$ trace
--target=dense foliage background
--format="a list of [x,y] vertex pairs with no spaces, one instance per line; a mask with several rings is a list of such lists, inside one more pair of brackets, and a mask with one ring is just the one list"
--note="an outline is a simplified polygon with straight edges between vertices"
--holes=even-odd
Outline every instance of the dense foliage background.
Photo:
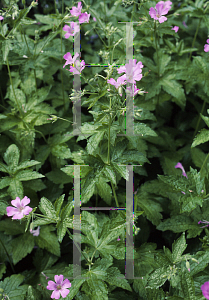
[[[206,46],[209,42],[208,2],[203,0],[189,1],[173,1],[170,9],[164,16],[168,19],[160,23],[150,15],[150,7],[155,8],[158,1],[90,1],[82,1],[82,13],[86,12],[91,15],[89,21],[80,24],[81,59],[87,64],[81,73],[81,135],[73,137],[73,102],[77,99],[73,91],[73,74],[66,69],[64,55],[68,52],[75,56],[73,45],[74,37],[65,38],[64,25],[68,24],[64,18],[79,3],[72,1],[29,1],[3,0],[0,4],[1,25],[0,34],[0,200],[0,299],[21,300],[50,299],[52,292],[47,288],[49,280],[54,281],[54,276],[62,274],[66,278],[73,276],[73,225],[74,165],[89,165],[80,168],[81,184],[81,207],[126,207],[126,174],[125,165],[141,165],[134,168],[134,275],[142,279],[126,279],[125,274],[126,211],[81,211],[82,275],[90,279],[69,279],[71,286],[65,299],[87,300],[100,299],[144,299],[148,300],[209,299],[201,287],[209,281],[209,232],[207,228],[209,210],[208,199],[209,183],[208,179],[209,99],[209,55]],[[134,123],[135,133],[142,136],[117,136],[125,132],[125,106],[126,91],[114,87],[108,80],[118,78],[117,68],[110,65],[124,66],[126,62],[126,26],[121,22],[133,22],[134,42],[134,60],[143,64],[141,80],[136,83],[139,93],[134,96]],[[27,195],[32,211],[23,218],[15,220],[8,216],[8,208],[17,196],[22,200]],[[71,20],[75,22],[79,19],[74,16]]]

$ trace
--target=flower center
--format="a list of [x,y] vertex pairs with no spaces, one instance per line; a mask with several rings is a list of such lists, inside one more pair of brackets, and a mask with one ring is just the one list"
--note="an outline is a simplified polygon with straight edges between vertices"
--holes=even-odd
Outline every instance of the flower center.
[[61,285],[57,285],[57,290],[60,290],[61,289]]
[[19,212],[20,212],[25,208],[21,206],[21,207],[18,208]]

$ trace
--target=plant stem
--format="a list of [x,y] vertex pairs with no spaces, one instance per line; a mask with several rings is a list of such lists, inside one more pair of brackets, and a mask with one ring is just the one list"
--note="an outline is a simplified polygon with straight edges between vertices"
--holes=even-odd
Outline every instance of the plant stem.
[[[110,129],[112,121],[111,114],[110,112],[109,116],[109,120],[108,131],[108,151],[107,164],[110,165]],[[110,97],[110,101],[109,112],[111,109],[111,99]]]
[[17,273],[15,271],[12,263],[8,252],[7,251],[7,250],[4,244],[0,238],[0,243],[1,243],[6,253],[10,263],[13,273]]
[[[195,43],[198,31],[199,30],[202,19],[200,17],[199,21],[195,34],[192,45],[192,49],[194,47],[194,43]],[[188,64],[191,58],[192,52],[191,50],[190,54],[190,58],[189,56],[188,62]]]
[[205,165],[209,155],[209,153],[208,153],[204,161],[200,170],[200,174],[202,172],[203,168]]
[[7,59],[7,66],[9,74],[11,84],[12,88],[12,89],[16,103],[17,106],[20,114],[22,118],[23,115],[22,110],[21,110],[17,99],[16,96],[14,89],[13,83],[10,70],[8,59],[8,56]]
[[[193,140],[198,130],[199,124],[201,120],[201,117],[199,113],[199,116],[195,130],[194,134],[193,135]],[[204,100],[201,111],[201,115],[203,112],[205,107],[206,101]]]

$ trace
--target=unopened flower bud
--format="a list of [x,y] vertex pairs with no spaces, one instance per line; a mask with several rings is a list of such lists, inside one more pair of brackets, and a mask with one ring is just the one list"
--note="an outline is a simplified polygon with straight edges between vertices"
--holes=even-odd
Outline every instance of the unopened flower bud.
[[190,264],[187,260],[186,262],[186,267],[190,273]]

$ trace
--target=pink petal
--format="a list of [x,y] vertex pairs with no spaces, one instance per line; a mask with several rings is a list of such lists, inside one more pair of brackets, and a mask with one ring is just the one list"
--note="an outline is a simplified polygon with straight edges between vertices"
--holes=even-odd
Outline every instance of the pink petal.
[[20,198],[18,197],[16,197],[16,199],[11,201],[11,204],[16,207],[20,207],[21,205]]
[[59,299],[60,297],[60,291],[56,291],[56,290],[52,292],[51,298]]
[[70,291],[67,289],[62,290],[61,288],[60,292],[62,297],[64,298],[68,295]]
[[30,199],[26,196],[21,200],[21,206],[25,206],[30,203]]
[[48,284],[47,289],[50,290],[55,290],[57,285],[54,283],[56,282],[54,282],[50,280],[49,282],[48,280]]
[[63,275],[57,276],[59,275],[55,275],[54,278],[56,283],[61,285],[63,281]]

